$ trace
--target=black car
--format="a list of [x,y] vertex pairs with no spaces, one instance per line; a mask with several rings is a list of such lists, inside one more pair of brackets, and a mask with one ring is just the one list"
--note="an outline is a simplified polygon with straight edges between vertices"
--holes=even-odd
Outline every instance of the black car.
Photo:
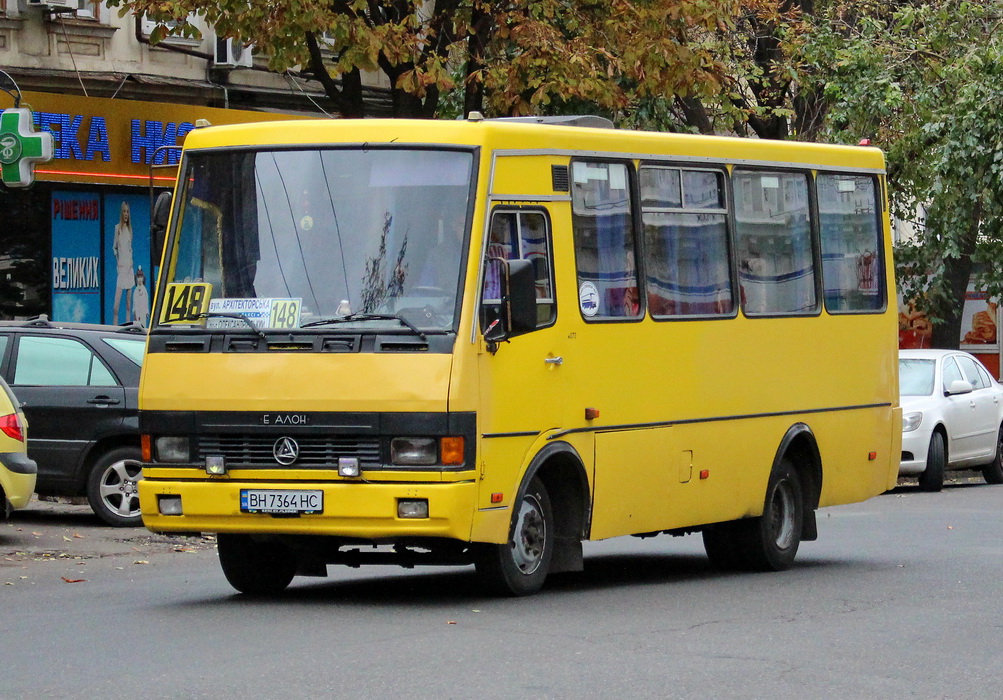
[[141,526],[137,482],[142,476],[138,415],[138,385],[147,334],[140,326],[115,326],[50,322],[44,316],[27,321],[0,321],[0,372],[20,401],[29,425],[28,453],[38,464],[36,491],[40,496],[86,496],[94,512],[104,521],[115,526]]

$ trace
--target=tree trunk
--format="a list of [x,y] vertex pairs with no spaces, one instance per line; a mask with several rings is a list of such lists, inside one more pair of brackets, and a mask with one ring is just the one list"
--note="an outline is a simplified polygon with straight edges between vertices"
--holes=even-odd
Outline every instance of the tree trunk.
[[972,257],[975,250],[981,217],[980,207],[976,206],[969,220],[969,225],[960,241],[959,256],[944,259],[944,278],[949,290],[950,298],[955,301],[942,311],[942,322],[934,325],[931,341],[933,348],[958,349],[961,338],[961,324],[965,297],[973,269]]

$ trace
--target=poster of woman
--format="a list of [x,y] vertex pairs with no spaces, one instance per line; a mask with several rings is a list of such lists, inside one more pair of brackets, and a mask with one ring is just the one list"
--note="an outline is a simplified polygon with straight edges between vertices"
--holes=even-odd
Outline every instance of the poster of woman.
[[[104,322],[117,325],[136,322],[137,312],[143,309],[135,309],[135,300],[148,294],[149,283],[143,271],[150,269],[149,213],[149,197],[141,195],[104,195],[105,212],[104,229],[105,233]],[[144,293],[137,294],[137,284],[142,274]]]

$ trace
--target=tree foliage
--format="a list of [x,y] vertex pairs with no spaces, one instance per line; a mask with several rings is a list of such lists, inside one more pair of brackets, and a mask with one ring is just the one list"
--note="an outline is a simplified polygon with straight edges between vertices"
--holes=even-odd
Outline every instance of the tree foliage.
[[584,4],[570,0],[433,0],[425,3],[400,0],[152,0],[108,0],[111,5],[147,15],[160,23],[150,38],[155,43],[170,33],[191,36],[198,34],[188,17],[198,13],[221,35],[254,44],[275,71],[297,70],[321,83],[344,117],[366,116],[361,77],[364,71],[380,71],[390,86],[395,117],[435,117],[443,93],[461,90],[463,111],[477,109],[499,116],[557,111],[564,103],[582,101],[609,112],[625,109],[636,97],[671,95],[712,97],[719,90],[726,70],[704,38],[732,26],[740,0],[596,0]]
[[[922,3],[914,2],[855,4],[835,8],[825,24],[815,28],[814,65],[824,68],[829,115],[824,134],[830,138],[852,142],[864,134],[887,152],[891,203],[898,218],[918,223],[916,240],[899,245],[895,253],[902,296],[935,320],[933,343],[938,347],[958,347],[963,300],[970,277],[974,274],[978,287],[998,299],[1003,292],[1003,57],[1000,29],[1003,25],[1003,3],[996,1],[939,0]],[[925,211],[925,217],[917,219],[917,211]]]

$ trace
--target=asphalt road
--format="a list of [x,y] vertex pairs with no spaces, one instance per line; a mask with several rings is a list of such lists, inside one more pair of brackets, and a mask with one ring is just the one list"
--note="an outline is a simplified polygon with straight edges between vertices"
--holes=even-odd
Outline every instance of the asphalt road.
[[84,506],[36,504],[0,527],[0,698],[298,698],[302,697],[427,698],[984,698],[1001,696],[1003,487],[962,484],[931,495],[906,487],[864,503],[820,511],[818,542],[804,543],[794,569],[780,574],[721,574],[709,569],[698,537],[613,540],[587,544],[584,573],[555,576],[540,595],[522,599],[496,599],[482,595],[470,568],[332,568],[328,579],[297,578],[285,596],[273,601],[248,599],[233,593],[219,570],[212,539],[155,537],[140,529],[103,529]]

